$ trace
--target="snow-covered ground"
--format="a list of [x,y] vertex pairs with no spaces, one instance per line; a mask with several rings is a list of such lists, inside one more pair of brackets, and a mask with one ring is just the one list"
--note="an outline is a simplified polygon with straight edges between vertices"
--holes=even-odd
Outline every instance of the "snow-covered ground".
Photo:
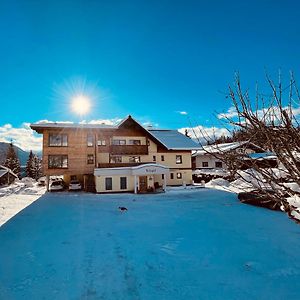
[[[253,170],[250,169],[245,171],[238,171],[241,176],[232,182],[230,182],[222,178],[213,179],[205,185],[205,187],[219,190],[239,194],[237,193],[244,192],[248,192],[258,188],[260,186],[267,189],[271,187],[266,184],[261,183],[263,180],[259,174]],[[300,197],[296,195],[293,196],[286,199],[292,207],[291,216],[296,220],[300,221]],[[297,183],[293,182],[284,184],[290,188],[290,189],[295,191],[300,192],[300,188]],[[274,168],[273,170],[275,174],[279,177],[284,177],[285,173],[282,172],[278,169]]]
[[38,186],[36,182],[29,180],[24,180],[22,181],[17,181],[13,184],[9,186],[0,188],[0,227],[11,218],[23,209],[38,199],[38,198],[45,193],[45,187]]
[[[289,220],[281,213],[242,204],[238,201],[235,194],[209,189],[197,189],[177,190],[171,189],[169,193],[149,195],[119,194],[99,195],[83,193],[47,193],[34,203],[22,211],[0,228],[0,299],[124,299],[163,300],[193,299],[299,299],[300,263],[300,227]],[[119,205],[127,207],[128,211],[123,213],[118,210]]]

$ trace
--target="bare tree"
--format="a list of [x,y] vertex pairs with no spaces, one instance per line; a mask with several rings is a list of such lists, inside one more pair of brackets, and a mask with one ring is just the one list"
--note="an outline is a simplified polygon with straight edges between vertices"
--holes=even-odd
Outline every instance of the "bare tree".
[[[251,174],[257,182],[256,188],[260,189],[262,193],[268,194],[268,197],[274,201],[282,204],[288,213],[292,209],[286,200],[286,196],[300,195],[299,190],[291,187],[291,183],[295,183],[300,187],[300,132],[297,116],[300,100],[299,93],[293,73],[291,73],[289,84],[283,87],[280,73],[277,85],[268,75],[266,80],[270,89],[270,94],[263,94],[256,90],[255,99],[251,98],[250,93],[242,88],[240,78],[236,74],[234,86],[229,86],[228,98],[229,97],[236,113],[229,116],[224,115],[224,119],[232,127],[232,132],[241,131],[249,143],[259,140],[266,151],[270,151],[278,158],[279,164],[279,168],[262,168],[258,165],[256,160],[247,160],[248,168],[251,169]],[[228,153],[219,153],[219,159],[223,160],[231,169],[235,171],[243,164],[245,164],[245,157]]]

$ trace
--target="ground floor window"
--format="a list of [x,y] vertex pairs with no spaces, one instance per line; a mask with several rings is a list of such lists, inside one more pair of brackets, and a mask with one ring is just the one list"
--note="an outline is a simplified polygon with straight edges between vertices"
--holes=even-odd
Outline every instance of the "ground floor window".
[[182,179],[182,173],[177,173],[177,179]]
[[162,179],[164,179],[164,174],[162,174]]
[[111,156],[110,158],[110,162],[113,163],[121,163],[122,161],[122,156]]
[[129,162],[132,163],[140,163],[141,159],[140,161],[140,156],[130,156],[129,158]]
[[222,168],[222,162],[215,162],[215,167],[218,168]]
[[120,177],[120,189],[127,189],[127,177]]
[[77,176],[75,175],[71,175],[70,178],[70,180],[77,180]]
[[170,173],[170,179],[174,179],[174,173]]
[[94,155],[92,154],[88,154],[87,157],[87,164],[94,164]]
[[48,158],[48,167],[49,169],[53,169],[68,168],[68,156],[66,155],[49,155]]
[[208,162],[202,162],[202,167],[208,167]]
[[112,178],[111,177],[107,177],[106,179],[105,177],[105,189],[108,190],[112,190]]

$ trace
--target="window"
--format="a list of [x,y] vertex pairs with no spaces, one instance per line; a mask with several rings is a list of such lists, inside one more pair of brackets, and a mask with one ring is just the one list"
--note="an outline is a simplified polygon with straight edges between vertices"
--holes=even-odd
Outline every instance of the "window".
[[127,189],[127,177],[120,177],[120,189]]
[[77,180],[77,176],[75,175],[71,175],[70,178],[71,181],[76,180]]
[[222,162],[217,161],[216,163],[215,161],[215,167],[218,168],[222,168]]
[[112,142],[113,145],[126,145],[126,140],[116,139],[115,138]]
[[49,134],[49,146],[64,147],[68,146],[68,138],[67,134]]
[[98,140],[97,145],[100,146],[106,146],[106,141],[104,140]]
[[208,162],[202,162],[202,167],[208,167]]
[[49,155],[48,158],[48,168],[51,169],[55,169],[68,168],[68,156],[66,155]]
[[156,157],[157,156],[153,155],[153,161],[156,162]]
[[132,163],[139,163],[140,161],[140,156],[130,156],[129,158],[129,162]]
[[122,163],[122,156],[111,156],[110,158],[110,162],[113,163]]
[[170,173],[170,179],[174,179],[174,173]]
[[87,164],[94,164],[94,155],[92,154],[88,154],[87,157]]
[[161,161],[162,161],[166,160],[164,159],[164,155],[161,155]]
[[162,174],[162,179],[164,179],[164,174]]
[[177,173],[177,179],[182,179],[182,173]]
[[105,189],[108,190],[112,190],[112,178],[111,177],[107,177],[106,179],[105,177]]
[[129,140],[129,145],[141,145],[141,140]]
[[90,134],[88,134],[87,139],[87,145],[88,147],[92,147],[94,144],[94,136]]
[[182,155],[176,155],[176,164],[182,164]]

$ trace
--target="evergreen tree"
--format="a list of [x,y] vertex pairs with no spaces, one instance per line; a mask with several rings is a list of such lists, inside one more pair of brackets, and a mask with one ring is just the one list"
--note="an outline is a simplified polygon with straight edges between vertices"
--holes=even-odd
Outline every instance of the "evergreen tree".
[[30,151],[26,166],[26,176],[37,180],[37,179],[41,177],[41,171],[42,167],[41,164],[41,160],[34,154]]
[[30,151],[28,159],[26,165],[26,176],[29,177],[33,178],[33,160],[34,156],[32,152],[33,151]]
[[35,180],[39,179],[42,175],[42,164],[40,158],[36,155],[33,156],[32,169],[32,173],[33,177],[31,177],[35,179]]
[[20,177],[20,162],[17,156],[12,142],[11,142],[8,148],[6,159],[4,163],[4,166],[10,169],[19,177]]

